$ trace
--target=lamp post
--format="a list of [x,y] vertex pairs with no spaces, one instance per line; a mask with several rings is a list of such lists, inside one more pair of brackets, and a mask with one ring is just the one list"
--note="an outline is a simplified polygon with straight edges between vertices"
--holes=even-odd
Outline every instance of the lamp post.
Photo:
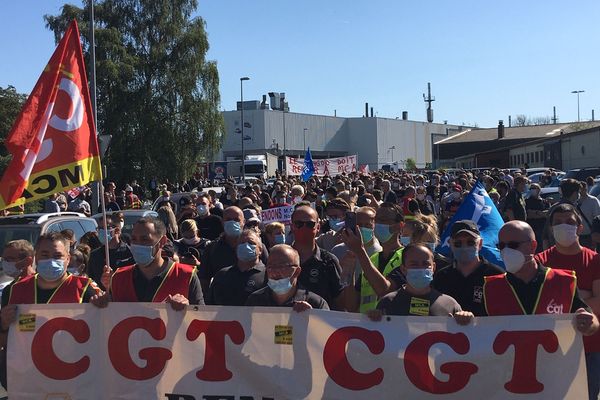
[[304,151],[306,154],[306,132],[308,129],[309,128],[304,128],[303,130],[304,146]]
[[577,106],[578,122],[580,122],[580,104],[579,97],[580,93],[584,93],[586,91],[582,90],[575,90],[570,93],[575,94],[577,94]]
[[245,183],[245,160],[244,137],[244,123],[243,88],[243,82],[249,80],[249,77],[240,77],[240,98],[241,108],[240,106],[241,114],[241,150],[242,156],[241,154],[242,162],[242,179],[243,177],[242,183],[246,184]]

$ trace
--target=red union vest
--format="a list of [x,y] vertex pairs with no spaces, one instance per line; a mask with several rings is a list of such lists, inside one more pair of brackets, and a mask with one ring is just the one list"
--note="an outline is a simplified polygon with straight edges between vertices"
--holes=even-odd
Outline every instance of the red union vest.
[[[189,290],[189,285],[196,268],[189,265],[172,262],[159,287],[153,297],[152,302],[162,303],[169,295],[181,294],[187,298]],[[112,276],[111,285],[112,301],[117,302],[139,302],[135,290],[133,278],[134,265],[123,268],[119,268]]]
[[[557,314],[570,313],[576,288],[576,277],[574,271],[562,270],[547,268],[543,282],[540,288],[536,302],[534,306],[533,314]],[[518,315],[525,315],[526,313],[522,304],[515,291],[506,278],[506,274],[498,274],[500,275],[486,276],[483,291],[486,311],[489,316]]]
[[[66,280],[61,283],[56,289],[46,304],[67,303],[82,303],[83,299],[83,295],[90,284],[91,279],[72,275],[69,275]],[[37,297],[37,274],[21,279],[12,286],[9,298],[9,304],[38,304]]]

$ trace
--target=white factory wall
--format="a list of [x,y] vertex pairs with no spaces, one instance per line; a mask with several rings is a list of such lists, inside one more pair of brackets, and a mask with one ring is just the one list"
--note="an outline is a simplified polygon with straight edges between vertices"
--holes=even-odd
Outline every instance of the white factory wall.
[[377,152],[377,144],[378,140],[377,129],[377,118],[348,118],[347,125],[348,134],[346,142],[348,155],[356,154],[358,165],[368,164],[370,169],[377,169],[378,165]]

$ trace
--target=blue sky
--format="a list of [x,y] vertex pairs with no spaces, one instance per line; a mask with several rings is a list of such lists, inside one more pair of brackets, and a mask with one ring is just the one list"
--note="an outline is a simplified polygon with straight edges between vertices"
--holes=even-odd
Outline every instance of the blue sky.
[[[600,2],[593,0],[572,2],[548,0],[540,1],[486,1],[312,0],[294,1],[206,0],[199,2],[198,13],[205,21],[211,47],[207,57],[218,62],[221,84],[222,109],[231,110],[239,98],[239,78],[246,75],[252,79],[244,83],[244,99],[258,99],[269,91],[285,92],[291,111],[329,115],[361,116],[368,101],[379,117],[396,118],[405,109],[412,120],[425,120],[426,114],[422,95],[430,82],[436,100],[433,104],[436,121],[494,126],[503,118],[507,124],[508,115],[551,116],[554,105],[561,122],[577,120],[577,99],[571,90],[586,90],[581,96],[581,119],[591,119],[591,109],[595,109],[600,120],[600,86],[597,18],[600,14]],[[13,85],[21,92],[29,94],[54,48],[53,34],[44,27],[43,14],[57,14],[64,1],[48,0],[20,0],[2,3],[0,11],[0,86]]]

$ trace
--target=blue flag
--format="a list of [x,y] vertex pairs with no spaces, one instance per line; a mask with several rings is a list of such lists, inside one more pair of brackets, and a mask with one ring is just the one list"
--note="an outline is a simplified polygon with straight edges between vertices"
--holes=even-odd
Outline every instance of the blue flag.
[[314,174],[315,171],[310,150],[310,148],[307,148],[307,149],[304,160],[304,164],[301,176],[302,181],[305,182],[309,180]]
[[441,244],[435,249],[439,253],[449,257],[451,256],[451,249],[449,244],[451,229],[454,222],[461,220],[471,220],[477,224],[480,231],[483,242],[483,246],[480,255],[491,263],[503,267],[505,267],[497,248],[498,240],[498,233],[504,222],[498,210],[486,191],[482,183],[478,181],[461,205],[452,219],[450,223],[441,236]]

